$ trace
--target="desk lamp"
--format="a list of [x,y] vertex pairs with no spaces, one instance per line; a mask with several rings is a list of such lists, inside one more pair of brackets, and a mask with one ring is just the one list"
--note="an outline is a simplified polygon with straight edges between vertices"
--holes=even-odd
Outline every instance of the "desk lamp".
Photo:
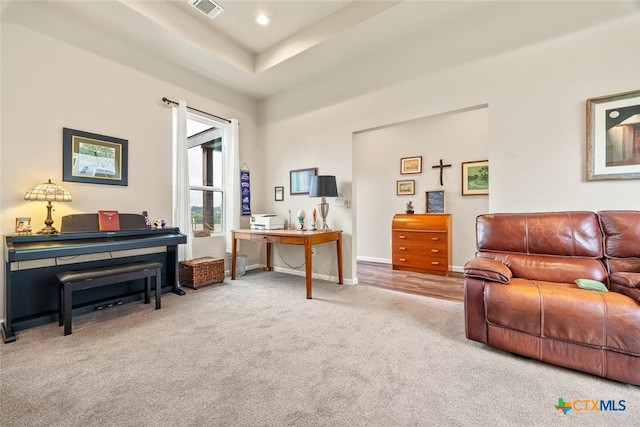
[[52,205],[51,201],[62,202],[71,202],[71,196],[68,191],[63,188],[56,185],[49,179],[48,183],[40,184],[37,185],[28,190],[24,197],[25,200],[34,201],[47,201],[47,217],[45,221],[45,227],[37,232],[40,234],[57,234],[58,232],[52,225],[54,221],[51,216]]
[[327,226],[326,219],[329,209],[329,205],[326,201],[325,197],[337,197],[338,195],[336,180],[335,176],[325,175],[311,176],[309,196],[312,197],[322,197],[321,203],[319,205],[319,209],[322,221],[322,226],[318,229],[321,231],[330,231],[330,228]]

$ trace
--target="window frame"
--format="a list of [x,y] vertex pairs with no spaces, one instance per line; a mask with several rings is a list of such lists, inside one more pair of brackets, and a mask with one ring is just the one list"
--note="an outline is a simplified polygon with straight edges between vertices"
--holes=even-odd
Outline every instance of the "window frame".
[[[187,113],[187,122],[192,121],[214,128],[221,133],[219,137],[212,140],[204,141],[190,140],[190,136],[187,136],[187,152],[193,148],[208,144],[220,138],[221,167],[219,172],[220,178],[220,186],[193,185],[189,181],[189,192],[194,191],[205,191],[213,193],[220,193],[222,196],[222,204],[220,208],[221,221],[219,231],[212,230],[208,236],[196,236],[193,229],[190,230],[192,238],[196,239],[218,237],[224,237],[226,228],[226,208],[227,198],[225,182],[225,168],[226,159],[225,154],[224,131],[217,122],[196,114]],[[206,165],[204,158],[204,150],[201,158],[203,162],[203,169]],[[186,161],[190,162],[188,156]],[[192,137],[199,133],[195,133]]]

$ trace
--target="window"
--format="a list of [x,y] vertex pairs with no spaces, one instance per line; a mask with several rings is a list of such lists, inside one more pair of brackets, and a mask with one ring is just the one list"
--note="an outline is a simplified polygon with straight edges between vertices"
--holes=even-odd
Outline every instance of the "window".
[[222,130],[214,126],[215,124],[201,117],[189,114],[187,122],[190,200],[191,228],[194,238],[205,237],[223,233],[224,193],[224,160],[222,146]]

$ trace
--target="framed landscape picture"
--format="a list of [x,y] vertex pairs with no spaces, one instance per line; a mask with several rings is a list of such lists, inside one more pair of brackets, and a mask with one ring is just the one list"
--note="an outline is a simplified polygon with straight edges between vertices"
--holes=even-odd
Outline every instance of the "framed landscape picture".
[[587,171],[586,176],[588,180],[635,179],[640,179],[640,91],[634,91],[619,94],[587,99],[587,144],[586,157]]
[[401,174],[417,174],[422,173],[422,156],[417,156],[413,157],[401,158]]
[[128,186],[128,141],[123,139],[65,128],[63,128],[63,181]]
[[488,160],[482,160],[484,161],[462,162],[462,195],[489,195],[489,169]]
[[415,193],[415,180],[401,180],[397,181],[397,195],[414,195]]

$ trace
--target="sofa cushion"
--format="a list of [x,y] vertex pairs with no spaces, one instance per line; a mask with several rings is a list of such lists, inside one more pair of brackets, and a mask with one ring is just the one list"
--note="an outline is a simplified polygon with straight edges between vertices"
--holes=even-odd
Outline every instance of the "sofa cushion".
[[601,258],[603,253],[602,234],[598,217],[594,212],[572,212],[526,213],[514,214],[489,214],[477,216],[476,222],[477,250],[485,252],[489,251],[541,255],[550,255],[572,257],[580,257],[596,259]]
[[612,273],[619,272],[633,272],[640,273],[640,233],[640,211],[600,211],[598,214],[604,236],[604,254],[608,268]]
[[640,211],[600,211],[598,214],[604,235],[604,253],[607,258],[636,258],[640,266]]
[[637,303],[627,296],[614,292],[597,292],[581,289],[572,284],[553,283],[513,278],[509,284],[487,283],[485,290],[485,306],[487,322],[491,325],[514,330],[541,337],[553,339],[640,356],[640,314]]
[[509,268],[514,278],[524,278],[549,282],[572,283],[577,279],[584,278],[589,278],[603,282],[608,282],[608,274],[603,263],[599,259],[562,257],[558,256],[492,252],[478,252],[477,256],[481,258],[486,258],[498,261],[502,263]]

